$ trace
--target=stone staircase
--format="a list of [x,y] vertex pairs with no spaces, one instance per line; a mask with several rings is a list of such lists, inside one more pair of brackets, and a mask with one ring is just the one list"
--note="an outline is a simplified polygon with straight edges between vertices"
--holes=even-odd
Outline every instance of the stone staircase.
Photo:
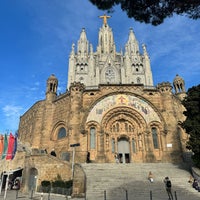
[[[186,167],[182,164],[177,165],[168,163],[142,163],[118,164],[114,163],[98,164],[90,163],[92,164],[81,164],[82,167],[86,175],[86,196],[85,200],[152,200],[161,200],[168,199],[167,195],[163,181],[164,177],[168,176],[172,182],[172,189],[174,196],[176,195],[178,200],[200,200],[200,193],[193,189],[191,185],[188,182],[190,176],[190,172],[186,170]],[[149,171],[153,172],[154,178],[154,182],[150,183],[147,178]],[[152,191],[152,199],[150,196],[150,191]]]

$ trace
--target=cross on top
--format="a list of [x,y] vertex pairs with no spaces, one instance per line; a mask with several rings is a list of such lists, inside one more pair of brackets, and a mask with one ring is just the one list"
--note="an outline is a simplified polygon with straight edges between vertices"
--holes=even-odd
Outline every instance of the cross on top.
[[105,14],[101,16],[98,17],[103,19],[103,24],[106,25],[107,25],[107,19],[111,17],[112,16],[109,16]]

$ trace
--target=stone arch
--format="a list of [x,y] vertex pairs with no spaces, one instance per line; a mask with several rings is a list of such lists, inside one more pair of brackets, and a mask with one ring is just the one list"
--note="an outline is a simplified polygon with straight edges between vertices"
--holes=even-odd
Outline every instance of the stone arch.
[[94,121],[91,121],[87,123],[86,122],[85,129],[87,130],[92,126],[97,127],[95,128],[100,129],[100,124],[93,120]]
[[[158,117],[158,121],[160,121],[163,126],[165,130],[163,131],[167,132],[166,126],[167,127],[166,123],[163,117],[156,107],[147,99],[137,94],[132,93],[128,92],[124,92],[118,93],[119,92],[115,92],[102,96],[94,101],[91,105],[85,112],[85,114],[83,118],[81,126],[84,131],[84,129],[85,125],[90,121],[91,121],[94,119],[90,120],[89,117],[94,108],[102,101],[107,98],[118,95],[123,95],[132,96],[139,99],[140,100],[146,102],[152,109],[156,114]],[[100,121],[99,122],[100,124]]]
[[121,135],[116,138],[119,140],[124,138],[125,139],[128,141],[130,141],[130,137],[124,134]]
[[[146,99],[142,97],[137,94],[135,94],[128,92],[123,92],[119,93],[115,92],[106,95],[98,99],[93,103],[88,111],[85,115],[83,122],[83,124],[91,120],[90,117],[91,115],[93,118],[93,114],[96,113],[101,112],[100,115],[103,116],[102,113],[104,114],[107,110],[113,107],[123,106],[130,107],[140,112],[144,113],[143,117],[144,116],[146,115],[148,111],[153,112],[151,113],[152,119],[148,119],[148,123],[152,121],[153,120],[160,121],[165,127],[166,125],[165,121],[163,117],[156,107],[149,101]],[[121,96],[122,98],[122,96],[126,98],[127,102],[126,103],[128,104],[123,104],[124,102],[121,103],[117,102],[115,102],[113,105],[112,103],[102,107],[102,109],[103,111],[96,109],[97,107],[102,106],[99,104],[104,104],[105,101],[117,101]],[[134,101],[139,105],[137,108],[137,105],[134,105]],[[146,106],[151,110],[146,110],[145,106]],[[91,114],[92,112],[92,116]]]
[[66,137],[63,137],[63,139],[67,137],[69,135],[65,125],[65,122],[64,121],[60,121],[56,123],[53,128],[51,132],[51,134],[50,139],[54,141],[58,140],[58,136],[59,132],[62,128],[64,128],[66,132]]
[[104,132],[109,132],[109,124],[107,123],[115,123],[113,122],[119,120],[123,120],[123,119],[131,123],[136,124],[134,123],[138,124],[139,129],[140,131],[144,130],[144,126],[146,130],[146,128],[147,126],[145,121],[141,115],[136,111],[130,108],[126,107],[117,107],[119,108],[114,108],[107,113],[103,118],[101,124],[101,126]]
[[[120,107],[116,107],[108,111],[103,117],[101,123],[102,132],[104,137],[103,141],[105,141],[103,145],[106,153],[107,160],[111,160],[113,156],[112,154],[115,152],[122,151],[123,148],[126,149],[125,152],[119,152],[119,154],[121,162],[129,162],[134,159],[132,155],[133,150],[132,147],[132,142],[133,140],[137,142],[136,146],[139,152],[141,153],[145,145],[145,138],[144,134],[147,128],[147,125],[145,120],[140,113],[133,109],[129,107],[122,106]],[[111,127],[117,123],[119,123],[119,130],[113,130]],[[113,146],[111,147],[112,146],[114,142],[115,147],[115,151],[113,151]],[[132,126],[133,127],[129,130],[128,126]],[[136,155],[136,152],[134,148],[134,152]],[[127,123],[127,127],[125,126]]]
[[[91,121],[87,123],[86,122],[85,129],[85,133],[87,136],[87,152],[90,152],[90,158],[91,160],[95,160],[96,156],[97,156],[97,152],[99,149],[100,148],[98,144],[99,144],[99,137],[101,137],[101,128],[100,124],[93,120],[94,121]],[[95,128],[96,139],[95,142],[96,144],[95,149],[92,149],[91,146],[91,137],[90,132],[91,128]]]

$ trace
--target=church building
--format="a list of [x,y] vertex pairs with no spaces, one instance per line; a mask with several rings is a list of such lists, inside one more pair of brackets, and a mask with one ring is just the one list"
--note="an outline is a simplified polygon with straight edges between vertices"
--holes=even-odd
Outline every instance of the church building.
[[[179,162],[183,159],[186,148],[187,135],[179,124],[186,118],[183,114],[184,108],[180,101],[186,96],[184,80],[180,76],[176,75],[173,82],[164,82],[154,85],[149,55],[145,44],[141,45],[142,53],[140,47],[132,27],[127,34],[127,41],[122,50],[118,52],[116,49],[113,32],[108,23],[109,16],[102,15],[103,22],[98,34],[98,45],[94,48],[87,37],[86,30],[82,29],[76,45],[72,44],[68,68],[68,83],[66,83],[66,92],[58,95],[57,92],[59,81],[53,74],[48,78],[46,88],[46,95],[45,99],[38,101],[20,117],[19,132],[19,140],[23,147],[21,151],[26,153],[22,156],[19,151],[14,161],[16,167],[21,167],[26,178],[30,176],[25,182],[28,188],[33,183],[37,185],[43,180],[51,180],[59,174],[64,179],[70,179],[73,172],[73,164],[89,162],[92,163],[114,163],[116,154],[120,164],[151,163],[165,162],[174,163]],[[56,156],[51,154],[52,148],[55,152]]]

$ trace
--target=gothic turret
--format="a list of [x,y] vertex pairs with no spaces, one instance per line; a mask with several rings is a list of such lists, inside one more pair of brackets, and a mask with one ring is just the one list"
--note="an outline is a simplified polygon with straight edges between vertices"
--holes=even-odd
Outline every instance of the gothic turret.
[[183,79],[184,78],[182,78],[178,75],[177,74],[175,78],[174,79],[173,84],[175,91],[175,93],[182,101],[183,99],[186,95],[185,87],[185,83]]
[[170,82],[161,82],[163,83],[159,83],[157,86],[157,87],[161,94],[165,94],[170,95],[172,94],[172,87]]
[[139,54],[139,50],[138,41],[136,39],[132,28],[130,28],[128,40],[126,44],[125,54],[126,52],[129,56],[130,57],[132,58],[132,61],[136,60]]
[[116,48],[114,42],[112,30],[108,25],[107,22],[107,18],[110,18],[110,16],[104,15],[99,17],[102,18],[103,18],[103,24],[101,28],[100,29],[99,33],[98,44],[97,51],[99,55],[104,54],[108,54],[110,53],[115,54],[115,50]]
[[142,84],[146,86],[153,86],[153,81],[149,58],[148,54],[146,50],[146,47],[143,43],[143,56],[139,51],[139,46],[132,28],[131,28],[129,32],[129,35],[128,40],[125,46],[125,50],[124,63],[126,70],[126,75],[127,77],[126,82],[129,83],[131,82],[137,84]]
[[46,99],[52,101],[56,98],[57,94],[58,80],[53,73],[48,79],[47,81],[46,94]]
[[83,28],[81,32],[79,41],[78,42],[78,47],[77,49],[79,58],[82,62],[82,60],[86,60],[87,57],[85,56],[88,54],[89,42],[88,42],[85,30],[85,28]]

